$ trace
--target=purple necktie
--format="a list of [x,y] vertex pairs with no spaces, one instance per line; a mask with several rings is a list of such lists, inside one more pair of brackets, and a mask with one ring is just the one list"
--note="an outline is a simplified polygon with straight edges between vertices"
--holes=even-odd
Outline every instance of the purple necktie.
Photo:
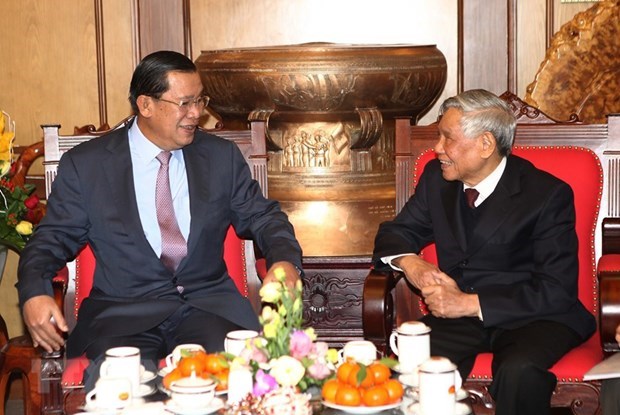
[[171,153],[163,150],[156,158],[161,164],[158,172],[156,184],[156,212],[161,234],[161,255],[160,260],[170,271],[174,273],[182,259],[187,255],[187,249],[186,242],[182,234],[178,225],[174,210],[170,186],[169,175],[169,164]]
[[476,189],[472,188],[469,188],[464,190],[467,204],[469,208],[473,209],[475,206],[474,204],[479,195],[479,193]]

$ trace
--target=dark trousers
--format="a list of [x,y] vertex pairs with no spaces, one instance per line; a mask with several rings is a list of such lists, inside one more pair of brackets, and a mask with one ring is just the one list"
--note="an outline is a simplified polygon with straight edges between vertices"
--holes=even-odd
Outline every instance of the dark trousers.
[[602,415],[616,415],[620,414],[620,378],[615,378],[613,379],[607,379],[602,381],[600,400],[602,412]]
[[84,383],[86,392],[90,391],[94,386],[99,376],[99,372],[106,350],[113,347],[126,346],[139,347],[143,364],[147,370],[157,371],[158,361],[173,351],[177,345],[188,343],[200,344],[209,352],[224,351],[224,340],[228,332],[242,328],[220,316],[183,304],[179,309],[158,326],[147,331],[130,336],[118,337],[97,337],[86,350],[86,357],[91,361],[84,374]]
[[496,415],[545,415],[550,413],[550,400],[557,381],[555,377],[549,370],[562,356],[582,342],[582,340],[575,331],[559,323],[547,321],[537,321],[516,329],[484,328],[482,322],[476,318],[443,319],[428,315],[421,320],[431,327],[431,354],[446,357],[456,364],[463,379],[467,377],[471,371],[477,354],[484,352],[493,352],[492,374],[494,379],[489,390],[496,404]]

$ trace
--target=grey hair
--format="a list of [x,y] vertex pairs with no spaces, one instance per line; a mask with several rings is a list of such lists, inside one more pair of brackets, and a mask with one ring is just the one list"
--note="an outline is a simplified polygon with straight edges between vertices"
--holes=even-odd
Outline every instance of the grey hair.
[[461,124],[461,128],[466,138],[473,138],[487,131],[491,133],[496,139],[499,154],[503,156],[510,154],[513,145],[516,126],[516,119],[514,113],[506,102],[491,92],[481,89],[475,89],[466,91],[445,100],[442,104],[439,110],[440,116],[444,114],[447,109],[454,108],[462,112]]

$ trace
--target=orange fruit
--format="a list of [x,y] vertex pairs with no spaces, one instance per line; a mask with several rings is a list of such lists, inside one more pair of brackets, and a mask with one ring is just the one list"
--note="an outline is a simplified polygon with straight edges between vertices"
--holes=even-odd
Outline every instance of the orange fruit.
[[389,403],[393,403],[397,402],[402,398],[404,391],[402,384],[398,380],[394,379],[389,379],[380,386],[386,389],[388,393],[389,397]]
[[349,375],[354,368],[359,367],[356,363],[348,361],[347,361],[338,366],[336,374],[338,379],[341,383],[347,383],[348,381]]
[[170,384],[174,381],[183,378],[183,376],[181,372],[177,367],[163,377],[162,381],[162,385],[167,389],[171,388],[170,387]]
[[357,388],[347,384],[341,384],[336,393],[335,398],[335,403],[339,405],[348,406],[359,406],[361,403],[361,397],[360,393]]
[[367,406],[381,406],[385,405],[389,403],[389,399],[388,391],[384,387],[380,386],[373,386],[365,390],[362,399],[363,404]]
[[224,369],[228,369],[229,365],[227,360],[222,354],[212,353],[203,358],[204,365],[204,369],[210,373],[214,374],[223,371]]
[[[229,369],[224,369],[217,373],[211,375],[213,380],[216,382],[216,391],[223,391],[228,389],[228,381]],[[207,372],[205,371],[205,373],[209,373]]]
[[374,385],[374,381],[373,374],[369,371],[367,367],[358,365],[350,371],[347,381],[348,381],[349,385],[356,387],[366,388],[370,387]]
[[387,365],[377,362],[370,364],[367,369],[372,373],[375,385],[381,384],[387,381],[391,376],[391,371]]
[[204,363],[202,359],[192,356],[193,357],[182,357],[177,366],[180,371],[182,375],[186,377],[191,376],[193,371],[199,377],[205,369]]
[[340,383],[336,377],[325,382],[323,386],[321,391],[321,395],[324,400],[332,403],[336,403],[336,394],[340,386]]

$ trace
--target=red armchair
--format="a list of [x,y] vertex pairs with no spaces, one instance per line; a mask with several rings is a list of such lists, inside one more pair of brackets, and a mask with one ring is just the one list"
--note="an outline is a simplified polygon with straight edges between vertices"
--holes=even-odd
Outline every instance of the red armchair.
[[[571,408],[573,414],[599,414],[599,383],[582,381],[584,373],[603,359],[605,351],[601,342],[610,349],[613,344],[613,331],[620,320],[617,315],[614,322],[601,316],[600,300],[611,301],[613,296],[600,291],[602,287],[619,298],[620,286],[607,290],[619,280],[618,272],[612,275],[611,270],[620,270],[620,256],[605,255],[601,258],[597,272],[596,255],[600,228],[599,210],[608,208],[608,201],[618,190],[616,181],[608,177],[610,163],[601,165],[599,158],[607,161],[609,148],[620,145],[620,115],[611,116],[607,125],[589,125],[576,122],[560,123],[551,120],[534,108],[527,106],[511,93],[501,96],[510,102],[518,118],[515,153],[568,182],[574,189],[577,214],[577,230],[579,241],[579,298],[601,323],[601,328],[584,344],[570,352],[552,368],[559,381],[552,399],[552,406]],[[426,312],[421,298],[417,296],[400,273],[371,271],[365,282],[363,298],[363,320],[364,336],[389,353],[387,338],[395,325],[408,320],[415,320]],[[398,211],[412,194],[416,179],[426,163],[434,157],[432,147],[436,139],[436,126],[411,126],[408,119],[397,120],[396,132],[397,196]],[[476,415],[494,413],[494,403],[487,390],[492,378],[490,353],[479,355],[472,371],[464,386],[469,392]],[[620,252],[619,223],[607,220],[604,229],[603,253]],[[427,260],[435,262],[434,246],[429,246],[422,253]],[[615,232],[616,242],[610,238]]]

